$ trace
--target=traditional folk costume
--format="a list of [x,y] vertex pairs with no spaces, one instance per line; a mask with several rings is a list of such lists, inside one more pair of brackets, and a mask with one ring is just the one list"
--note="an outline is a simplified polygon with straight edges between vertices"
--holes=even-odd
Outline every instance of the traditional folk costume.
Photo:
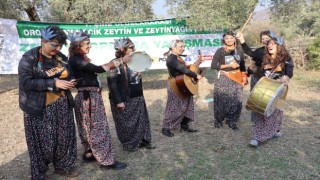
[[[116,128],[117,135],[119,139],[123,146],[124,150],[133,151],[137,150],[137,147],[142,144],[151,144],[151,133],[150,126],[149,117],[145,101],[143,94],[142,79],[141,74],[133,71],[128,68],[126,64],[122,64],[118,69],[114,69],[109,72],[108,77],[109,96],[110,100],[111,109]],[[124,102],[125,106],[123,110],[117,108],[117,104],[122,103],[120,102]]]
[[[109,95],[111,109],[116,128],[117,135],[119,139],[123,146],[123,149],[129,151],[134,151],[138,150],[138,147],[145,147],[148,149],[154,149],[155,147],[151,145],[151,132],[148,112],[143,94],[142,78],[141,73],[136,72],[131,70],[124,62],[117,68],[110,71],[107,78],[108,79]],[[129,38],[119,38],[121,39],[116,39],[114,43],[115,47],[116,53],[125,53],[127,48],[134,48],[134,44],[132,42]],[[116,106],[121,103],[125,103],[125,109],[120,109]],[[118,56],[122,57],[121,55]]]
[[114,158],[115,152],[112,143],[111,136],[101,93],[101,88],[98,80],[97,73],[102,73],[106,71],[100,66],[97,66],[84,59],[82,55],[73,55],[75,56],[70,56],[69,61],[70,66],[72,69],[76,78],[79,79],[77,85],[78,92],[75,98],[75,115],[78,127],[79,136],[85,151],[83,158],[84,161],[91,160],[85,157],[86,152],[91,152],[96,160],[102,165],[109,165],[114,163]]
[[166,65],[168,69],[169,75],[170,76],[168,81],[167,90],[168,97],[165,112],[165,116],[163,122],[163,126],[162,133],[167,136],[171,137],[174,135],[170,130],[175,129],[181,126],[181,130],[189,132],[196,132],[197,130],[192,129],[188,126],[190,122],[194,121],[194,105],[193,96],[191,95],[186,96],[182,97],[177,94],[174,90],[172,86],[170,81],[175,81],[175,77],[179,75],[183,75],[184,74],[197,79],[197,74],[187,68],[185,62],[181,58],[174,54],[170,54],[166,60]]
[[[252,140],[250,141],[250,145],[254,146],[258,146],[258,142],[263,142],[272,139],[273,137],[277,137],[281,135],[279,132],[280,131],[283,117],[283,111],[279,109],[276,108],[273,113],[269,116],[267,117],[263,115],[258,113],[254,113],[253,117],[254,123],[252,131]],[[276,80],[280,80],[284,77],[282,76],[286,76],[290,79],[293,75],[293,71],[294,65],[292,60],[291,57],[287,57],[289,58],[285,61],[285,64],[279,65],[275,65],[279,67],[273,67],[273,66],[269,60],[268,60],[267,64],[263,67],[265,74],[266,77]],[[282,40],[277,40],[280,41],[280,45],[282,45]]]
[[[97,66],[91,63],[89,58],[79,49],[81,46],[81,41],[86,42],[85,40],[89,41],[90,34],[82,30],[77,33],[69,33],[68,38],[71,42],[71,46],[69,51],[77,51],[72,53],[71,54],[69,60],[70,67],[73,69],[74,75],[78,80],[77,86],[78,92],[75,98],[75,113],[80,139],[85,151],[82,158],[84,162],[88,162],[96,160],[103,167],[118,169],[122,169],[126,167],[126,164],[121,163],[114,161],[115,151],[112,144],[111,135],[101,94],[101,89],[97,73],[102,73],[107,71],[103,66]],[[93,156],[89,157],[86,155],[92,153]]]
[[[252,58],[255,63],[255,66],[253,70],[251,70],[248,66],[247,73],[249,77],[250,75],[250,91],[252,91],[252,90],[256,84],[260,79],[260,78],[264,76],[264,71],[262,67],[262,64],[265,53],[265,46],[260,47],[253,51],[250,48],[246,43],[247,42],[245,42],[241,44],[241,45],[244,52],[246,54]],[[270,29],[269,31],[265,31],[261,32],[260,37],[260,42],[262,42],[262,36],[264,35],[268,35],[269,37],[274,34]],[[253,112],[252,110],[251,115],[251,121],[254,123],[259,115],[257,112]]]
[[[219,71],[218,76],[214,83],[214,91],[213,95],[214,99],[214,109],[215,127],[221,127],[224,120],[226,119],[226,124],[231,128],[235,130],[238,129],[236,125],[239,120],[242,108],[243,87],[241,85],[243,77],[242,77],[246,70],[245,67],[244,56],[240,48],[236,48],[236,50],[227,50],[223,47],[218,49],[214,55],[213,60],[211,65],[211,69],[215,69]],[[240,67],[236,69],[230,68],[221,69],[221,65],[225,65],[230,63],[238,63]]]
[[[66,175],[74,170],[77,155],[76,142],[76,136],[73,113],[73,106],[74,104],[72,96],[69,90],[62,90],[55,87],[55,78],[67,80],[71,80],[71,73],[66,66],[67,62],[67,57],[60,52],[51,58],[42,55],[41,51],[41,47],[36,47],[26,52],[23,56],[19,63],[18,71],[19,79],[19,104],[24,113],[24,121],[26,138],[30,160],[32,179],[45,179],[45,174],[48,169],[48,165],[52,162],[56,172],[64,172]],[[47,37],[45,30],[41,30],[41,36],[49,42],[50,37]],[[47,28],[48,32],[51,30]]]

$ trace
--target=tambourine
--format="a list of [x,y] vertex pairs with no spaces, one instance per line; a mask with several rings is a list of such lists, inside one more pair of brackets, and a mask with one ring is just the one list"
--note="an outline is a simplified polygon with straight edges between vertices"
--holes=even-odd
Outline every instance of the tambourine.
[[148,54],[143,51],[136,51],[131,53],[131,59],[127,64],[128,67],[132,70],[138,72],[143,72],[149,70],[152,64],[152,59]]

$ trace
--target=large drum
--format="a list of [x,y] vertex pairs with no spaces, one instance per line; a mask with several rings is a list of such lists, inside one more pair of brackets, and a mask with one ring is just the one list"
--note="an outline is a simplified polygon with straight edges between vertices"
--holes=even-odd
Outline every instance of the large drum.
[[262,114],[266,116],[270,116],[277,107],[278,109],[277,105],[281,103],[278,102],[284,101],[286,97],[287,91],[287,86],[281,83],[271,79],[265,78],[267,77],[262,77],[257,83],[251,92],[247,101],[246,105],[246,109],[249,110]]
[[152,59],[148,54],[143,51],[135,51],[131,53],[131,59],[127,64],[130,69],[137,72],[143,72],[149,70],[152,64]]

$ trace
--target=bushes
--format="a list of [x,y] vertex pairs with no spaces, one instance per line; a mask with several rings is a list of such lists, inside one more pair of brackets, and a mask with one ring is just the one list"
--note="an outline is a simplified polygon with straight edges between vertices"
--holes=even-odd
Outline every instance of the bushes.
[[320,70],[320,36],[318,36],[318,37],[311,41],[308,46],[307,49],[309,56],[310,59],[310,63],[309,68],[317,70]]

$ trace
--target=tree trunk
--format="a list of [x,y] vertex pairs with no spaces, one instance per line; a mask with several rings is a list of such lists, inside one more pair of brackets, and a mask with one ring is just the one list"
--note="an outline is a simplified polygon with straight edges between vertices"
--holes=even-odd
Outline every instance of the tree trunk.
[[34,5],[30,5],[30,4],[28,5],[23,8],[25,12],[26,12],[28,16],[30,21],[36,21],[40,22],[41,21],[36,9]]

